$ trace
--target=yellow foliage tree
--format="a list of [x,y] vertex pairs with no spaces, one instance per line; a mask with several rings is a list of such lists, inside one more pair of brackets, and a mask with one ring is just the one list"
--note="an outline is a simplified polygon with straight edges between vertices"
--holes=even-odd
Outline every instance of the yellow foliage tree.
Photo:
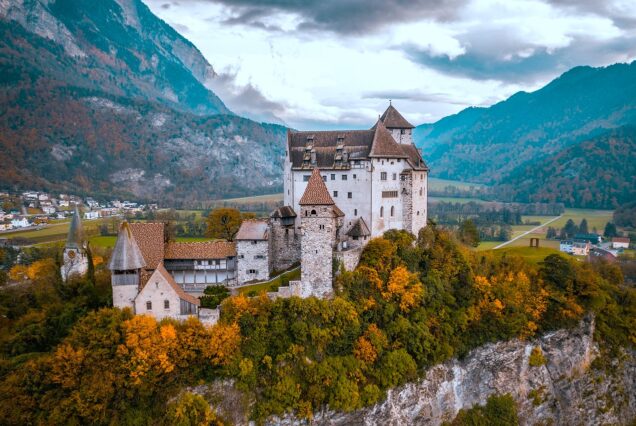
[[404,266],[399,266],[391,272],[386,288],[381,289],[382,296],[386,300],[398,300],[401,311],[407,312],[413,307],[421,302],[424,292],[423,287],[416,274],[410,273]]
[[228,365],[235,357],[240,356],[238,352],[241,340],[240,332],[240,328],[236,322],[230,325],[218,324],[209,330],[209,342],[204,348],[204,356],[214,365]]
[[22,265],[15,265],[10,269],[9,274],[9,279],[12,281],[21,281],[28,277],[28,269],[26,266]]

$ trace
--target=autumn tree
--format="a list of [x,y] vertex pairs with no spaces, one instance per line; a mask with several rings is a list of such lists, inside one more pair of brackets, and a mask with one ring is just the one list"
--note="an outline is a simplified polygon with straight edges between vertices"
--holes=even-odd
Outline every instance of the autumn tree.
[[209,404],[201,395],[185,392],[175,401],[168,405],[167,416],[168,423],[175,426],[219,426],[224,423],[218,421],[217,417],[211,409]]
[[242,213],[238,210],[233,208],[219,208],[212,211],[206,220],[207,224],[206,236],[211,238],[224,239],[228,241],[233,241],[238,231],[243,220],[255,217],[254,213]]

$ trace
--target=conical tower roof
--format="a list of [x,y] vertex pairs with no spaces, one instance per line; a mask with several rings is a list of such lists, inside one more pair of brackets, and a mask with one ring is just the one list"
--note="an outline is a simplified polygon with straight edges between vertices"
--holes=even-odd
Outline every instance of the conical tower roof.
[[74,212],[72,217],[67,238],[66,248],[71,248],[78,249],[82,248],[83,238],[83,229],[79,211],[77,205]]
[[325,184],[318,168],[314,168],[311,175],[304,193],[299,202],[300,205],[333,205],[335,204]]
[[115,247],[113,251],[109,265],[110,270],[117,270],[121,271],[126,270],[133,270],[140,269],[146,266],[146,263],[127,222],[123,222],[121,225]]
[[391,134],[387,129],[381,119],[379,119],[372,129],[375,131],[369,157],[377,157],[400,158],[407,158],[399,144],[395,140]]
[[388,128],[397,128],[401,129],[414,128],[414,126],[405,119],[397,110],[397,109],[390,104],[386,111],[383,114],[380,119],[384,124]]

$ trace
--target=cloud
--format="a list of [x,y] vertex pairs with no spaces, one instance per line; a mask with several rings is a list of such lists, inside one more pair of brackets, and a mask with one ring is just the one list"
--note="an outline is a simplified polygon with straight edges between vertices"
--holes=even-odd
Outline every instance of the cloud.
[[466,105],[466,99],[458,99],[449,93],[428,93],[417,90],[406,91],[404,90],[397,90],[393,91],[389,90],[383,91],[374,91],[361,94],[363,99],[399,100],[405,100],[419,102],[444,103],[456,105]]
[[264,25],[263,18],[280,14],[293,14],[299,17],[295,30],[300,31],[327,31],[340,34],[355,35],[378,33],[395,23],[414,22],[420,20],[433,20],[448,21],[454,18],[458,9],[469,0],[448,0],[444,1],[434,0],[207,0],[214,3],[226,5],[232,13],[231,17],[223,21],[228,24],[235,24],[273,28],[277,25]]
[[268,99],[258,88],[251,83],[243,85],[237,83],[237,74],[238,70],[229,68],[219,72],[206,82],[206,86],[221,98],[231,111],[239,115],[246,116],[258,121],[285,124],[283,117],[287,109],[285,105]]

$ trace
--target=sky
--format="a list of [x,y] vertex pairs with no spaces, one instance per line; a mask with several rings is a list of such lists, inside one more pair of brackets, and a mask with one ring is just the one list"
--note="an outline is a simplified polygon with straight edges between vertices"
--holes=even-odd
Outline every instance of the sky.
[[207,84],[235,113],[261,121],[277,122],[299,130],[317,129],[370,128],[391,101],[413,125],[433,122],[471,106],[490,106],[521,90],[536,90],[572,67],[582,65],[603,66],[618,62],[630,62],[636,58],[636,0],[143,0],[152,11],[197,46],[218,75]]

